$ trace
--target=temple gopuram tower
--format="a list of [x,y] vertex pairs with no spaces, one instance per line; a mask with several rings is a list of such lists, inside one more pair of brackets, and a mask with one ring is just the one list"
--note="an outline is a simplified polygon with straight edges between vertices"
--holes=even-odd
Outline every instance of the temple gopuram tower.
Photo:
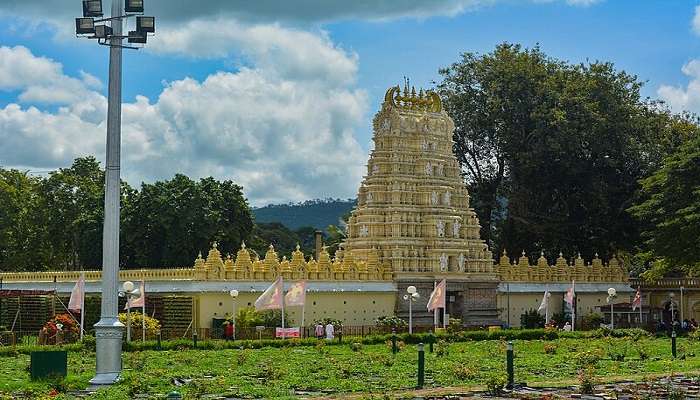
[[461,318],[465,326],[497,323],[496,294],[498,279],[491,253],[479,234],[480,226],[474,210],[469,207],[469,197],[457,160],[452,151],[454,123],[443,109],[439,96],[435,92],[409,89],[407,84],[402,92],[399,86],[387,90],[381,109],[373,120],[373,140],[375,145],[368,162],[367,173],[359,189],[357,206],[350,216],[348,227],[348,237],[341,247],[341,255],[359,261],[377,260],[386,268],[391,268],[398,289],[397,314],[407,316],[408,304],[403,298],[407,286],[416,285],[422,297],[418,304],[414,304],[414,318],[419,323],[432,324],[434,317],[426,312],[425,304],[435,282],[446,277],[448,283],[447,310],[450,317]]

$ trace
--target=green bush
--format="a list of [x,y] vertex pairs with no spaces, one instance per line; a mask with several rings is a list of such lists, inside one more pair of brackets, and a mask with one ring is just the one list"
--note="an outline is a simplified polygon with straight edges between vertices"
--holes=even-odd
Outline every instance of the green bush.
[[502,392],[507,380],[503,374],[494,373],[490,375],[486,378],[486,386],[488,393],[492,396],[499,396]]
[[527,329],[543,328],[545,323],[545,319],[537,310],[531,309],[521,315],[520,320],[521,326]]
[[96,340],[94,336],[89,335],[85,335],[81,341],[81,343],[85,350],[90,351],[95,351],[96,349]]
[[403,328],[408,326],[408,323],[404,320],[395,315],[393,316],[386,316],[378,317],[375,321],[375,325],[379,327],[396,328]]
[[604,316],[600,313],[595,312],[582,317],[582,326],[586,329],[595,329],[599,328],[601,323],[604,323]]

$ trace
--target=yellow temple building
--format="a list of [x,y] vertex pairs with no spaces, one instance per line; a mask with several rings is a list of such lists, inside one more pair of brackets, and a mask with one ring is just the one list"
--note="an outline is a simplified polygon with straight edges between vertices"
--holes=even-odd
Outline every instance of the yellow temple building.
[[[584,316],[605,306],[609,288],[616,288],[619,302],[629,302],[636,289],[631,286],[625,267],[616,258],[605,262],[597,257],[587,263],[579,255],[567,261],[561,253],[552,266],[542,254],[533,265],[525,253],[512,260],[505,252],[496,263],[486,243],[479,236],[480,226],[452,149],[454,124],[443,108],[439,96],[430,91],[393,87],[387,91],[382,106],[373,121],[374,148],[370,155],[365,176],[358,191],[358,203],[349,220],[346,239],[333,258],[319,245],[315,255],[305,255],[297,248],[289,259],[279,257],[272,243],[262,259],[256,259],[243,244],[240,249],[223,249],[236,257],[224,257],[215,242],[204,258],[200,253],[191,267],[120,271],[120,280],[145,280],[149,298],[162,303],[166,314],[175,316],[197,328],[210,328],[214,320],[232,312],[232,307],[248,307],[276,277],[282,276],[287,286],[297,280],[307,280],[306,323],[326,317],[342,320],[345,325],[373,325],[377,317],[395,315],[408,318],[408,302],[403,297],[409,285],[416,286],[421,297],[413,305],[414,324],[432,325],[435,317],[426,310],[427,300],[436,282],[446,278],[448,288],[446,313],[449,318],[457,318],[465,325],[498,325],[519,326],[521,313],[539,307],[544,291],[551,292],[550,313],[562,312],[564,292],[576,281],[576,316]],[[0,273],[2,289],[52,290],[68,294],[79,276],[78,272]],[[86,275],[88,293],[99,295],[101,272],[89,271]],[[301,309],[289,308],[286,313],[295,325],[300,323]],[[228,294],[234,288],[240,296],[234,301]],[[644,302],[654,301],[648,295]]]

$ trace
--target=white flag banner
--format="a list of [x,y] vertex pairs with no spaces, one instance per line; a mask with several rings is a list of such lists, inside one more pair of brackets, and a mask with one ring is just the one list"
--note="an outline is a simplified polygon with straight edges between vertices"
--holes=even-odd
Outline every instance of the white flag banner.
[[538,312],[541,312],[546,311],[546,310],[548,306],[548,301],[549,295],[550,295],[548,291],[545,291],[540,305],[538,309]]

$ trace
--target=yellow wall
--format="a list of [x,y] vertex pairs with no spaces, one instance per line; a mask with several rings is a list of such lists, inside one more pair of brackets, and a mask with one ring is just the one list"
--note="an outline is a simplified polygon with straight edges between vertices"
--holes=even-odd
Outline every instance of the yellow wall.
[[[364,325],[374,325],[374,321],[377,317],[394,315],[396,292],[311,292],[306,294],[305,325],[309,326],[315,319],[330,318],[342,320],[345,325],[355,326]],[[233,307],[233,301],[227,293],[201,293],[199,297],[199,328],[211,328],[212,318],[221,318],[231,314]],[[260,292],[255,293],[241,293],[236,301],[236,310],[248,306],[252,307]],[[299,325],[301,321],[301,307],[290,307],[285,309],[286,319],[291,319],[295,325]]]
[[[527,311],[531,309],[537,310],[541,304],[543,293],[510,293],[510,322],[508,319],[508,294],[504,293],[498,293],[498,307],[500,311],[500,317],[502,321],[507,321],[511,327],[520,327],[520,316]],[[607,305],[607,293],[601,292],[599,293],[577,293],[577,318],[585,316],[598,311],[597,307],[603,305]],[[549,308],[550,318],[553,314],[562,312],[564,293],[552,293],[549,303]],[[628,295],[623,295],[616,298],[615,302],[629,302]]]

